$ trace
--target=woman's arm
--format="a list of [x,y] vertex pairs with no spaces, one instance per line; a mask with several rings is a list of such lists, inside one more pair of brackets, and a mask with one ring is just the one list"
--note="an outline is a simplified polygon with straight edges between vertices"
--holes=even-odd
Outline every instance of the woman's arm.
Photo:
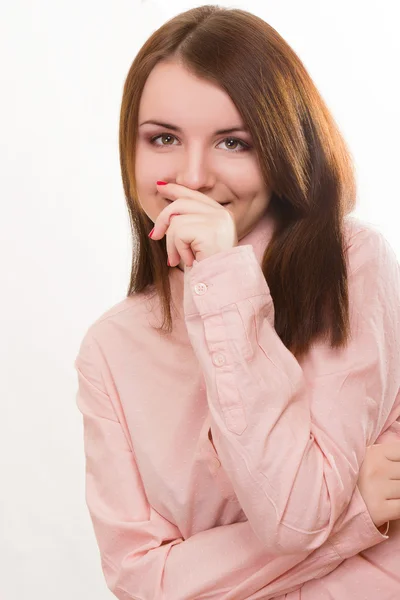
[[248,521],[230,524],[199,532],[187,539],[183,539],[179,529],[149,505],[130,441],[119,420],[108,390],[104,383],[104,355],[93,335],[88,335],[84,340],[75,363],[78,377],[77,405],[83,416],[86,465],[86,501],[99,548],[102,569],[108,587],[119,600],[191,600],[195,598],[222,598],[233,593],[235,600],[244,600],[261,589],[263,599],[268,594],[282,594],[335,568],[342,560],[337,550],[345,547],[349,556],[386,540],[375,528],[359,493],[355,491],[348,510],[341,523],[337,523],[334,543],[326,542],[308,557],[308,552],[277,556],[266,550],[253,531]]
[[[367,552],[370,548],[357,549],[365,533],[369,528],[371,537],[376,526],[372,522],[369,510],[379,506],[377,517],[379,523],[390,515],[396,529],[400,526],[400,491],[395,507],[389,506],[385,503],[387,496],[386,490],[390,484],[389,473],[386,469],[386,455],[393,455],[393,450],[398,458],[395,462],[395,467],[398,474],[400,466],[400,421],[396,421],[378,438],[377,443],[382,451],[377,457],[367,452],[366,457],[362,465],[360,475],[365,478],[365,482],[360,486],[360,480],[354,492],[343,522],[337,522],[335,526],[336,532],[319,548],[314,551],[303,561],[278,578],[266,587],[267,596],[263,596],[263,600],[269,600],[298,589],[308,582],[307,591],[311,597],[319,598],[322,593],[318,586],[318,580],[333,572],[346,561],[350,560],[350,564],[361,568],[367,578],[380,578],[382,574],[379,570],[364,570],[366,560],[357,560],[357,555]],[[379,529],[387,541],[391,522],[387,521]],[[338,557],[327,560],[326,549],[330,545],[335,548]],[[365,503],[365,509],[358,513],[354,510],[358,501],[362,507]],[[358,514],[353,522],[349,518],[349,514]],[[312,572],[313,563],[320,568]],[[400,552],[397,539],[396,553]],[[356,598],[349,593],[348,598]],[[363,490],[366,483],[367,491]],[[344,599],[343,593],[339,596]],[[367,476],[371,478],[366,482]],[[387,474],[383,478],[382,473]]]
[[351,339],[346,349],[332,349],[328,343],[321,341],[313,346],[301,365],[282,342],[274,329],[274,307],[267,283],[251,246],[238,246],[194,263],[193,267],[185,270],[185,318],[190,340],[203,371],[212,421],[213,442],[241,505],[255,533],[267,550],[279,555],[311,552],[326,542],[349,505],[368,446],[374,443],[390,418],[394,420],[400,413],[400,364],[399,360],[400,330],[400,267],[394,252],[380,233],[371,229],[356,234],[349,250],[349,283]]

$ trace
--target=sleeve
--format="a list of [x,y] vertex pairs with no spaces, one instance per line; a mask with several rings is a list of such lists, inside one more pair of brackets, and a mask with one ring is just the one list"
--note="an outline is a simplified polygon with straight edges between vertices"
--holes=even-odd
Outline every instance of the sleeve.
[[[75,363],[78,379],[77,405],[83,417],[84,433],[86,501],[100,553],[101,566],[108,588],[120,600],[185,600],[220,597],[234,590],[236,600],[246,599],[261,589],[263,600],[298,588],[305,582],[334,569],[343,559],[338,553],[340,534],[336,546],[327,541],[310,556],[305,552],[290,556],[274,556],[264,548],[247,521],[221,526],[198,533],[184,541],[178,528],[155,511],[148,502],[127,430],[102,375],[103,357],[100,347],[92,335],[86,335]],[[351,552],[355,554],[386,539],[373,525],[360,496],[354,496],[352,511],[341,525],[342,535],[357,528],[357,536],[353,536]]]
[[[323,578],[345,562],[360,565],[354,562],[359,554],[366,551],[375,546],[381,541],[389,539],[388,533],[390,528],[390,522],[381,528],[385,532],[381,535],[374,524],[357,486],[348,507],[340,519],[336,522],[331,535],[325,543],[315,550],[304,560],[287,571],[266,587],[268,594],[263,600],[271,600],[279,595],[288,593],[300,588],[303,584]],[[400,421],[396,420],[377,438],[376,443],[383,443],[396,441],[400,442]],[[329,556],[328,551],[329,547],[335,551],[335,555]],[[376,570],[372,574],[376,578]],[[363,560],[364,567],[367,561]],[[372,576],[368,571],[368,577]]]
[[243,245],[212,255],[184,270],[184,300],[185,320],[190,340],[204,374],[210,411],[213,442],[221,462],[231,481],[239,502],[255,533],[267,549],[279,555],[315,550],[327,541],[347,510],[356,486],[360,468],[367,446],[373,444],[389,420],[394,421],[399,414],[400,363],[399,358],[400,330],[400,267],[393,250],[380,231],[364,230],[354,236],[349,252],[349,286],[351,339],[345,349],[333,349],[326,341],[313,344],[303,366],[281,341],[274,328],[274,308],[268,285],[251,245]]

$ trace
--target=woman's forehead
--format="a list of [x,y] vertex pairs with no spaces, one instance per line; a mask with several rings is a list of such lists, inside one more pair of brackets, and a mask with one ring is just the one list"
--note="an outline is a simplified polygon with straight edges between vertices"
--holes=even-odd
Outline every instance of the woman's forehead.
[[179,64],[159,63],[152,70],[144,86],[139,109],[139,124],[149,120],[153,120],[171,123],[182,130],[193,128],[210,127],[214,131],[227,128],[242,128],[244,125],[237,109],[229,95],[221,88],[209,81],[197,77]]

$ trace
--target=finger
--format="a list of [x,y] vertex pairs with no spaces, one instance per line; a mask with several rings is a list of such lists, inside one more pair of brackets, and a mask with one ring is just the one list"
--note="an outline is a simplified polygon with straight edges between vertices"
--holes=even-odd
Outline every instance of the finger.
[[386,464],[385,465],[385,473],[387,472],[388,476],[390,480],[400,480],[400,462],[398,461],[393,461],[387,460]]
[[391,480],[386,483],[385,482],[384,491],[385,499],[389,500],[393,500],[396,499],[400,501],[400,480]]
[[382,444],[382,450],[383,450],[386,457],[387,458],[392,461],[400,461],[400,441],[395,441],[391,442],[386,442]]
[[190,244],[178,238],[175,241],[177,249],[183,261],[186,266],[191,267],[195,258]]
[[385,510],[386,520],[391,521],[395,520],[400,519],[400,500],[396,499],[393,499],[385,501]]
[[[181,240],[177,232],[177,226],[171,224],[167,230],[166,241],[166,247],[170,266],[173,267],[177,266],[182,259],[187,266],[192,266],[195,257],[192,251],[191,246],[189,241]],[[171,215],[171,220],[175,220],[179,216],[181,222],[179,225],[182,229],[182,215]]]
[[[173,267],[179,264],[181,258],[178,251],[176,247],[175,233],[175,229],[172,223],[168,228],[166,238],[166,243],[167,259],[169,263],[169,266]],[[180,215],[171,215],[171,221],[175,220]]]
[[154,229],[151,238],[153,240],[162,239],[166,232],[170,224],[170,219],[171,215],[176,213],[181,214],[194,214],[209,213],[211,209],[215,209],[215,206],[208,205],[205,203],[197,200],[180,198],[167,206],[160,212],[154,224]]
[[207,203],[211,205],[218,204],[215,200],[198,191],[179,184],[173,183],[168,183],[165,185],[157,185],[157,189],[162,196],[170,200],[176,200],[183,197],[184,198],[196,200],[201,201]]

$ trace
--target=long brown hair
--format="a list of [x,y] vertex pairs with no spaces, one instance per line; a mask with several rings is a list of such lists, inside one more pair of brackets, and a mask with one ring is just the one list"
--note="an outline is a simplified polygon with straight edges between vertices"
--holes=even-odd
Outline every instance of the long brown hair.
[[249,130],[260,162],[263,175],[272,192],[270,207],[277,217],[278,225],[262,259],[262,270],[269,286],[275,309],[275,330],[288,349],[297,357],[306,353],[313,341],[320,337],[330,340],[332,348],[345,347],[350,335],[346,241],[344,233],[344,216],[354,209],[356,194],[354,169],[350,153],[335,121],[298,56],[272,26],[255,15],[240,9],[228,9],[215,5],[206,5],[183,12],[168,21],[152,34],[139,51],[130,68],[124,85],[120,118],[119,143],[121,171],[133,238],[133,254],[128,296],[153,289],[160,296],[164,320],[160,329],[164,333],[172,332],[171,295],[165,236],[159,241],[150,241],[148,234],[153,224],[138,202],[135,178],[135,147],[137,138],[139,103],[146,80],[154,66],[161,60],[176,60],[195,75],[218,84],[232,99]]

